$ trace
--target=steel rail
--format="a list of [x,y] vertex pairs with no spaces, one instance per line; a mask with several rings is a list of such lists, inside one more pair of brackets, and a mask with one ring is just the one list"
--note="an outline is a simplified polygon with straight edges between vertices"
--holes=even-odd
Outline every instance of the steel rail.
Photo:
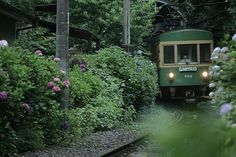
[[144,135],[140,137],[139,137],[136,139],[126,144],[125,144],[118,148],[112,150],[100,156],[101,157],[110,157],[115,155],[127,149],[131,146],[136,144],[146,139],[146,137],[147,139],[149,135]]

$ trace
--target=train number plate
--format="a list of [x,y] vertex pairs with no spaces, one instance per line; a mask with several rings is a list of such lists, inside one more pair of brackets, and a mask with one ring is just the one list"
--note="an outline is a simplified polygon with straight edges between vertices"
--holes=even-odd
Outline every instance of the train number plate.
[[188,71],[197,71],[197,67],[179,67],[179,71],[181,72]]
[[183,78],[192,78],[193,76],[189,74],[187,74],[183,76],[185,77]]

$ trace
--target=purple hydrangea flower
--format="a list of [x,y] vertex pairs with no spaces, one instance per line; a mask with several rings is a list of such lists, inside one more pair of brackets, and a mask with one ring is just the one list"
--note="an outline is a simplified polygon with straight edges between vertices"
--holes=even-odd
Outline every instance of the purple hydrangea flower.
[[23,102],[22,107],[25,112],[29,112],[30,111],[30,107],[29,104],[25,103],[24,104]]
[[233,105],[230,103],[225,103],[221,106],[220,110],[220,114],[223,115],[228,113],[233,109]]
[[8,96],[6,92],[5,91],[1,91],[3,92],[0,92],[0,101],[4,101],[7,100]]
[[82,72],[86,71],[86,67],[87,68],[85,64],[80,64],[80,68]]
[[67,130],[69,127],[69,122],[68,121],[64,121],[61,126],[62,129]]

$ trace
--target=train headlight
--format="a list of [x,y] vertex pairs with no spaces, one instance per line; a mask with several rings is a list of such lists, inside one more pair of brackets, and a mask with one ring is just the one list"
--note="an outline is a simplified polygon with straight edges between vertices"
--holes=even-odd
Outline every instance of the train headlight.
[[203,78],[207,78],[208,77],[208,73],[209,72],[206,71],[202,72],[202,74]]
[[172,72],[169,73],[169,78],[172,79],[174,78],[174,73]]

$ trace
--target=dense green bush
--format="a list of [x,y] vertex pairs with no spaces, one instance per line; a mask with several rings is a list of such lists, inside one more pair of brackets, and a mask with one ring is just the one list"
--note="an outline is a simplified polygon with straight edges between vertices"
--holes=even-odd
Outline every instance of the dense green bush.
[[92,98],[94,98],[101,92],[103,87],[103,83],[101,79],[90,72],[82,72],[79,65],[76,65],[72,70],[70,73],[70,80],[72,83],[70,90],[71,90],[70,95],[71,105],[72,103],[74,107],[82,107],[89,103],[90,102]]
[[[70,73],[70,81],[72,82],[70,94],[70,103],[73,108],[77,111],[77,116],[81,117],[79,121],[80,125],[79,129],[83,132],[90,132],[95,130],[99,130],[110,129],[119,126],[119,124],[130,123],[132,120],[132,116],[134,113],[133,107],[127,107],[126,109],[122,108],[124,104],[122,94],[119,88],[120,82],[115,78],[111,76],[107,75],[105,80],[101,79],[98,75],[94,75],[90,70],[85,71],[81,65],[87,66],[82,64],[80,65],[75,65]],[[75,114],[69,115],[75,118],[71,118],[76,120],[76,116],[73,116]],[[79,106],[80,110],[77,109]]]
[[90,133],[99,130],[104,130],[111,129],[117,127],[121,127],[121,125],[128,124],[132,121],[132,115],[134,114],[134,110],[133,109],[125,110],[121,108],[117,107],[116,103],[112,102],[113,100],[110,99],[106,97],[102,97],[100,98],[95,98],[91,104],[86,104],[88,105],[81,107],[83,108],[77,108],[71,109],[66,111],[68,119],[70,123],[71,128],[70,126],[71,132],[72,132],[78,136],[82,136],[92,134]]
[[97,123],[96,121],[97,127],[94,129],[99,130],[109,129],[113,128],[118,127],[124,124],[130,124],[131,120],[132,122],[132,117],[134,113],[135,113],[133,108],[131,107],[123,108],[120,106],[119,105],[116,100],[108,97],[102,96],[98,96],[97,98],[92,100],[90,104],[93,107],[97,117]]
[[[59,110],[59,103],[61,99],[61,92],[57,91],[53,88],[49,88],[48,83],[56,77],[61,78],[62,74],[58,69],[56,63],[42,56],[39,56],[20,49],[10,48],[0,48],[0,80],[1,84],[0,89],[0,130],[0,154],[4,156],[8,153],[20,152],[22,151],[39,148],[43,146],[47,143],[52,143],[61,138],[59,132],[63,117],[63,115]],[[54,82],[54,86],[59,86],[62,91],[64,87],[62,83],[58,83]],[[55,133],[56,138],[51,134]],[[54,141],[50,141],[51,138]]]
[[92,71],[97,75],[103,80],[109,81],[109,79],[112,79],[118,83],[119,89],[115,87],[118,91],[122,92],[123,102],[128,106],[133,104],[136,108],[141,106],[150,105],[154,103],[156,94],[158,90],[157,80],[157,76],[155,66],[148,60],[141,56],[134,57],[130,56],[121,49],[115,47],[103,49],[99,51],[94,55],[86,55],[85,60],[88,64],[88,69]]
[[45,55],[55,55],[56,45],[56,39],[55,34],[51,33],[48,32],[47,29],[39,27],[37,28],[33,28],[35,29],[25,31],[19,34],[19,38],[14,42],[14,46],[19,47],[20,47],[23,49],[29,50],[29,51],[33,53],[34,51],[38,49],[42,50]]

